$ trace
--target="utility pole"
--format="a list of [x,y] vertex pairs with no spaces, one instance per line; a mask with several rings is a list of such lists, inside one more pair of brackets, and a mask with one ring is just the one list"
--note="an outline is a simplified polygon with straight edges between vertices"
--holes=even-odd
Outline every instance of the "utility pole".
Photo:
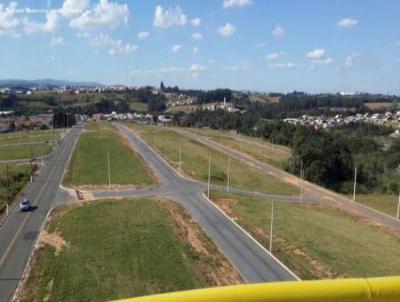
[[270,225],[270,229],[269,252],[272,253],[272,247],[273,239],[272,241],[273,231],[273,227],[274,211],[274,201],[272,201],[271,208],[271,212]]
[[300,203],[304,202],[303,201],[303,194],[304,182],[305,172],[303,168],[302,169],[300,173]]
[[211,151],[210,153],[209,160],[208,175],[208,184],[207,195],[209,199],[210,196],[210,186],[211,170]]
[[43,166],[43,155],[44,157],[43,148],[43,142],[44,144],[43,139],[43,133],[42,131],[43,131],[45,130],[42,130],[41,132],[41,149],[42,163]]
[[398,204],[397,211],[397,218],[399,221],[400,215],[400,191],[399,194]]
[[355,167],[354,182],[353,197],[353,202],[357,201],[356,200],[356,191],[357,175],[357,166]]
[[31,161],[30,159],[31,165],[31,175],[30,179],[32,183],[33,181],[33,156],[32,145],[30,145],[30,153]]
[[108,167],[108,189],[111,190],[111,182],[110,167],[110,157],[109,148],[107,153]]
[[6,164],[6,213],[7,217],[9,213],[9,179],[8,168],[8,164]]
[[227,192],[229,192],[230,184],[230,157],[228,154],[228,160],[227,175]]
[[179,154],[179,172],[182,176],[182,143],[180,143]]

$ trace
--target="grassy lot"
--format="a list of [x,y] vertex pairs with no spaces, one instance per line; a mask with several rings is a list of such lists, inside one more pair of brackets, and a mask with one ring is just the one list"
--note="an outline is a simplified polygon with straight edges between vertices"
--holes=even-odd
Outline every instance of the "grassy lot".
[[0,160],[9,160],[28,159],[32,157],[36,158],[40,156],[49,154],[52,152],[53,148],[52,144],[47,143],[42,145],[40,144],[21,145],[17,146],[0,146]]
[[66,208],[54,214],[46,227],[46,233],[42,233],[38,240],[45,242],[34,252],[32,269],[22,287],[21,301],[102,301],[181,290],[239,283],[243,282],[232,267],[213,244],[180,206],[172,202],[143,199],[139,200],[105,201],[95,202],[84,205]]
[[[8,160],[27,159],[31,157],[31,151],[34,158],[40,156],[50,154],[53,150],[53,146],[51,142],[54,140],[54,134],[52,130],[33,130],[29,131],[15,132],[10,133],[0,134],[0,160]],[[59,139],[63,130],[57,130],[56,135],[56,139]],[[23,143],[26,145],[16,145]],[[31,144],[26,144],[24,143],[33,143]],[[44,144],[40,144],[41,141]]]
[[91,123],[80,137],[70,163],[68,170],[64,179],[64,183],[71,186],[90,185],[108,185],[108,150],[110,155],[110,163],[111,185],[125,185],[146,186],[154,183],[151,172],[138,156],[118,134],[112,125],[107,123]]
[[21,143],[49,141],[53,141],[55,136],[56,139],[60,139],[61,135],[64,130],[59,130],[57,129],[54,133],[53,130],[37,130],[19,131],[0,134],[0,146],[8,144],[16,144]]
[[147,112],[147,104],[145,103],[134,101],[135,102],[131,102],[129,105],[132,110],[140,112]]
[[[383,212],[392,216],[396,217],[397,213],[398,200],[398,196],[386,194],[380,194],[375,193],[371,194],[356,194],[356,202],[364,204],[377,210]],[[352,200],[353,195],[347,195],[348,198]]]
[[[324,208],[311,206],[288,204],[275,202],[274,213],[273,253],[292,270],[303,279],[347,277],[371,277],[395,275],[400,275],[400,236],[374,226],[368,225],[355,218],[342,213],[332,208]],[[269,235],[271,203],[256,199],[236,196],[223,193],[213,192],[211,197],[229,215],[237,218],[238,223],[248,231],[268,249],[269,243]]]
[[[157,149],[160,154],[167,158],[170,163],[175,167],[179,167],[179,145],[182,144],[182,168],[185,173],[191,177],[206,182],[208,179],[208,165],[210,153],[212,158],[211,171],[211,180],[212,184],[227,185],[227,177],[228,157],[224,154],[206,146],[183,135],[178,134],[173,130],[167,128],[132,124],[131,127],[137,131],[153,148]],[[265,175],[257,169],[242,162],[237,160],[231,159],[230,164],[230,186],[237,188],[275,194],[298,194],[298,188],[280,181],[278,179]]]
[[259,138],[254,138],[247,136],[241,136],[233,134],[227,131],[222,131],[207,129],[200,129],[188,128],[187,130],[199,135],[209,138],[228,147],[239,151],[245,153],[258,160],[272,165],[279,168],[283,168],[284,164],[291,156],[290,148],[283,146],[269,143]]
[[[8,179],[9,183],[9,202],[13,201],[16,196],[27,182],[30,180],[31,169],[31,165],[21,164],[11,164],[7,166],[9,175]],[[6,189],[6,183],[7,185],[6,176],[6,164],[0,164],[0,214],[5,210],[7,198]]]

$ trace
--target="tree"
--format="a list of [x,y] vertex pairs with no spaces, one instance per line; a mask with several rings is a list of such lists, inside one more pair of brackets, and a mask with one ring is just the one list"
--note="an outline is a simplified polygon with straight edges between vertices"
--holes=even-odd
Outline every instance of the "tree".
[[74,114],[68,113],[63,110],[63,109],[59,109],[53,113],[53,115],[52,124],[54,128],[63,128],[72,127],[76,122]]

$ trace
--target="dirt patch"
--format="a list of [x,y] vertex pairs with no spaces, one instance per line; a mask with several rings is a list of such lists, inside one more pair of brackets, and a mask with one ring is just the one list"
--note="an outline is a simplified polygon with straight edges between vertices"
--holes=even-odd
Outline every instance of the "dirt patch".
[[359,215],[353,211],[346,209],[342,208],[341,205],[336,205],[334,208],[341,213],[346,216],[363,224],[369,225],[370,226],[384,231],[388,233],[393,236],[400,237],[400,230],[398,230],[388,227],[377,222],[371,219],[363,217]]
[[186,243],[190,245],[199,256],[198,267],[202,274],[206,275],[208,280],[215,286],[219,286],[239,284],[243,284],[244,281],[237,271],[216,247],[209,238],[205,236],[196,222],[192,220],[188,214],[176,204],[170,201],[161,200],[173,220],[175,229],[177,233]]
[[285,183],[290,184],[294,186],[299,187],[301,182],[300,183],[300,179],[294,178],[296,177],[285,176],[284,175],[283,180]]
[[49,233],[45,230],[43,230],[40,234],[38,240],[38,245],[47,244],[55,248],[56,252],[56,256],[59,255],[62,249],[68,245],[65,241],[59,234],[55,233]]
[[229,217],[235,221],[239,220],[238,219],[233,210],[231,209],[232,205],[236,205],[238,202],[237,200],[233,199],[216,199],[212,201],[217,204],[221,209],[224,213],[226,213]]

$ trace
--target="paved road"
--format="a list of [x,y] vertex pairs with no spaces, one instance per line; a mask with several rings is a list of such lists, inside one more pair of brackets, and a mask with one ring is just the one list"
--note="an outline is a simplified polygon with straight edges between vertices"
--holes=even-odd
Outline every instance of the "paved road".
[[[115,125],[119,130],[128,140],[158,176],[163,184],[164,188],[157,189],[161,195],[177,201],[182,204],[224,254],[238,270],[245,280],[250,283],[289,280],[293,280],[297,278],[285,267],[251,238],[239,227],[234,222],[221,212],[206,198],[202,194],[205,185],[180,177],[178,172],[167,163],[150,147],[133,132],[124,125],[116,123]],[[177,186],[182,189],[167,192],[168,188],[172,188]]]
[[[400,230],[400,221],[393,217],[378,211],[359,203],[355,203],[344,197],[334,192],[328,190],[312,183],[306,181],[304,184],[304,188],[305,192],[309,192],[315,200],[319,200],[329,204],[334,204],[346,211],[368,219],[383,226],[396,230]],[[259,161],[245,154],[227,147],[204,137],[179,128],[174,128],[174,130],[197,141],[205,144],[219,151],[229,155],[233,158],[243,161],[258,168],[267,174],[282,179],[289,178],[298,181],[300,180],[291,174]]]
[[31,201],[33,206],[37,208],[32,211],[25,213],[20,213],[16,207],[0,229],[0,301],[9,301],[22,277],[25,267],[30,256],[40,230],[49,211],[56,202],[63,200],[63,195],[59,190],[59,185],[70,155],[81,130],[77,128],[73,128],[70,133],[66,135],[62,143],[48,160],[40,173],[27,190],[26,195]]

